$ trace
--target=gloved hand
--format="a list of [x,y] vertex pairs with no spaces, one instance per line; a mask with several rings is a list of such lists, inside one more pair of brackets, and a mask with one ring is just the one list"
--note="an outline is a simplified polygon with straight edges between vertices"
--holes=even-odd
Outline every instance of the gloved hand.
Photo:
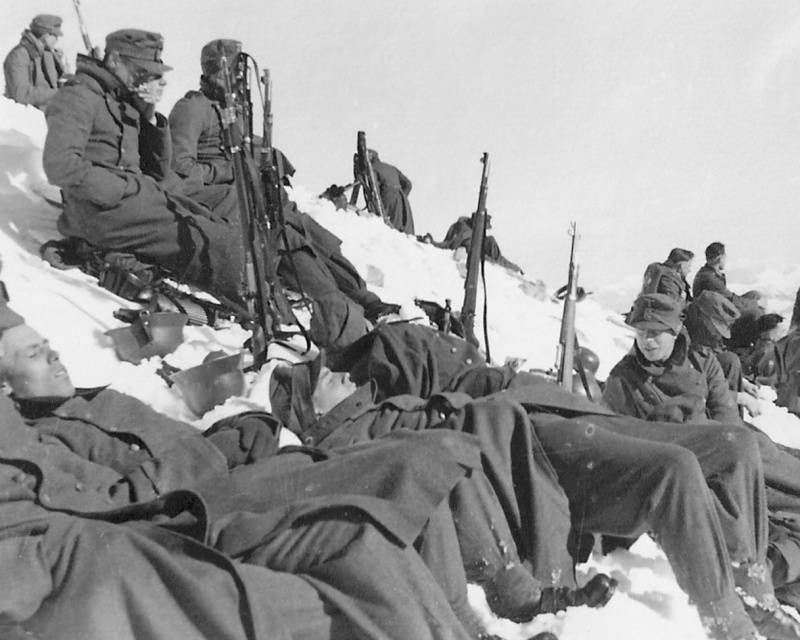
[[251,464],[270,457],[276,453],[279,447],[278,436],[281,425],[279,420],[270,414],[261,412],[248,412],[223,419],[213,425],[203,434],[227,457],[229,469],[244,464]]
[[687,423],[705,415],[705,402],[704,398],[698,395],[690,394],[682,394],[668,399],[658,405],[654,406],[647,418],[650,421],[681,423]]

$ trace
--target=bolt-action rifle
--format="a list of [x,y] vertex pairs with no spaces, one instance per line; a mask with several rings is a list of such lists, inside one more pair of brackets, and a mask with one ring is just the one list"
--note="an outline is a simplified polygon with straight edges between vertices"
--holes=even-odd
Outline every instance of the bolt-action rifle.
[[89,56],[96,59],[101,59],[99,48],[92,46],[88,30],[83,19],[80,7],[80,0],[73,0],[73,5],[75,9],[77,16],[82,37],[85,47]]
[[588,399],[593,400],[590,382],[581,358],[579,354],[579,343],[575,328],[576,306],[578,299],[578,281],[579,265],[577,253],[578,236],[576,222],[570,224],[571,245],[568,281],[566,288],[559,341],[555,366],[556,370],[556,379],[559,385],[573,392],[573,370],[577,369],[582,386]]
[[[484,153],[481,159],[483,166],[477,209],[472,216],[472,234],[467,263],[467,273],[465,283],[465,294],[461,312],[461,320],[464,330],[465,339],[475,346],[478,346],[478,340],[475,335],[474,328],[479,270],[483,273],[484,259],[483,250],[485,234],[486,214],[486,202],[488,190],[488,179],[490,166],[488,153]],[[487,361],[490,361],[490,355],[488,339],[488,322],[486,310],[486,289],[484,276],[484,335]]]
[[241,294],[246,303],[253,330],[251,346],[256,369],[265,362],[267,342],[274,337],[280,325],[294,322],[293,314],[277,277],[277,262],[279,258],[276,244],[270,232],[268,211],[252,152],[252,139],[241,130],[236,106],[242,106],[245,126],[249,121],[249,105],[245,105],[242,97],[247,95],[247,68],[245,54],[239,53],[236,60],[236,84],[225,56],[221,62],[223,76],[224,94],[220,110],[223,143],[230,155],[239,202],[244,261],[244,277],[241,286]]
[[[377,181],[367,147],[365,132],[359,131],[357,135],[357,151],[354,161],[355,165],[354,170],[355,176],[358,182],[362,185],[367,208],[372,213],[386,220],[386,216]],[[357,198],[357,194],[354,187],[354,193]],[[356,204],[354,203],[351,198],[351,204]]]

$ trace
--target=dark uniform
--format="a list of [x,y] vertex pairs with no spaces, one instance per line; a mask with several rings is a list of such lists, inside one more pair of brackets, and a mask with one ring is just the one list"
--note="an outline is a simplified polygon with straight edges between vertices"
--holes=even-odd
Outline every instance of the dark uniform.
[[[516,374],[508,368],[487,367],[475,349],[459,338],[441,334],[423,326],[398,323],[379,327],[335,356],[334,364],[360,382],[369,377],[377,384],[377,398],[389,398],[393,392],[414,394],[427,399],[444,391],[463,391],[475,398],[507,389],[501,396],[520,402],[528,412],[535,436],[558,474],[559,481],[568,496],[572,522],[582,531],[636,535],[639,504],[651,504],[645,495],[659,483],[674,482],[677,475],[705,479],[716,524],[679,533],[682,519],[666,511],[653,515],[648,525],[666,551],[674,543],[674,557],[668,552],[677,574],[684,572],[691,581],[696,574],[721,576],[729,571],[728,557],[707,551],[725,546],[739,567],[734,576],[739,586],[770,599],[773,588],[766,573],[767,525],[762,469],[756,437],[746,430],[730,425],[691,429],[621,417],[530,374]],[[677,504],[684,500],[701,514],[709,508],[704,492],[684,485],[669,490]],[[705,549],[703,562],[711,565],[698,572],[697,565],[680,568],[685,561],[682,548]],[[681,584],[698,603],[708,596],[704,586],[698,589],[706,595],[693,595],[699,585]],[[516,447],[504,455],[521,467],[524,454]],[[488,434],[497,433],[500,422],[494,421]],[[755,567],[746,576],[741,567]],[[629,525],[629,534],[619,533]],[[765,581],[751,579],[761,575]],[[593,521],[592,527],[580,524]]]
[[[87,58],[79,66],[75,80],[67,84],[50,103],[47,114],[48,130],[43,157],[44,168],[49,180],[63,190],[64,210],[58,221],[59,230],[66,236],[77,236],[101,248],[131,252],[144,261],[161,265],[176,277],[226,299],[237,300],[242,260],[239,231],[206,208],[178,193],[166,190],[152,177],[142,174],[140,151],[149,156],[160,156],[163,176],[168,172],[169,131],[165,119],[160,115],[156,126],[141,121],[140,114],[127,100],[127,89],[99,62]],[[160,38],[142,38],[151,56],[157,59],[160,53]]]
[[415,231],[412,211],[408,196],[412,188],[412,183],[399,169],[380,160],[376,151],[370,151],[370,157],[387,221],[392,227],[404,233],[414,235]]
[[[712,426],[721,423],[742,429],[744,425],[722,369],[713,351],[705,346],[689,348],[686,335],[680,334],[670,355],[664,363],[650,363],[641,353],[637,344],[612,370],[604,387],[603,402],[617,413],[643,419]],[[796,591],[800,595],[800,491],[800,463],[797,452],[775,444],[767,435],[751,427],[762,463],[769,519],[769,552],[774,571],[773,576],[778,596],[787,602]],[[800,603],[800,596],[794,603]]]
[[43,110],[58,90],[59,82],[65,72],[65,65],[60,51],[45,48],[38,36],[49,33],[56,36],[62,36],[60,27],[62,22],[60,16],[40,15],[33,19],[29,28],[23,32],[20,42],[9,53],[4,62],[5,88],[5,96],[21,104],[29,104]]
[[641,293],[662,293],[678,299],[690,302],[692,298],[691,288],[687,280],[679,270],[677,265],[668,260],[662,263],[651,263],[646,269],[643,281],[643,285]]
[[[337,289],[364,308],[366,317],[373,318],[384,310],[385,306],[377,295],[368,290],[364,281],[352,263],[344,257],[341,251],[341,240],[297,208],[284,191],[283,213],[286,223],[286,242],[278,268],[280,277],[286,287],[296,290],[300,288],[314,299],[329,291]],[[223,143],[219,104],[219,88],[211,84],[204,75],[201,79],[201,90],[189,92],[174,105],[169,117],[172,146],[172,167],[177,174],[186,180],[208,186],[217,185],[234,185],[233,164]],[[219,57],[223,49],[231,61],[236,54],[235,41],[217,40],[205,45],[201,58],[204,74],[219,68]],[[300,286],[295,282],[290,255],[299,273]],[[287,174],[293,173],[293,168],[281,154]],[[255,140],[253,145],[257,148],[261,140]]]
[[[350,450],[345,457],[306,448],[272,456],[270,446],[262,462],[227,470],[238,458],[226,459],[221,450],[232,451],[217,436],[240,432],[265,416],[248,414],[206,439],[186,425],[165,418],[134,399],[108,390],[59,402],[25,401],[20,404],[34,428],[25,426],[6,400],[0,459],[4,539],[17,539],[40,532],[30,514],[72,513],[114,523],[153,519],[244,563],[305,576],[346,620],[347,630],[363,638],[468,638],[444,600],[448,600],[468,618],[465,580],[460,563],[449,563],[457,549],[445,496],[477,460],[473,444],[462,438],[391,439],[380,445]],[[446,599],[411,546],[416,543],[447,591]],[[185,543],[179,550],[219,564],[205,547]],[[147,525],[130,523],[147,538],[168,539]],[[70,555],[91,565],[91,546],[77,543],[74,549],[86,555]],[[47,608],[31,622],[56,620]],[[69,603],[56,598],[56,610],[63,612]],[[53,538],[48,548],[58,549],[58,538]],[[87,535],[104,535],[91,527]],[[202,596],[202,584],[191,595]]]
[[[469,251],[472,240],[472,218],[468,216],[462,216],[450,226],[443,241],[431,243],[439,248],[456,250],[462,247]],[[522,273],[522,269],[517,265],[504,257],[494,236],[488,235],[484,238],[483,250],[485,259],[516,272]],[[487,216],[487,225],[490,223]]]

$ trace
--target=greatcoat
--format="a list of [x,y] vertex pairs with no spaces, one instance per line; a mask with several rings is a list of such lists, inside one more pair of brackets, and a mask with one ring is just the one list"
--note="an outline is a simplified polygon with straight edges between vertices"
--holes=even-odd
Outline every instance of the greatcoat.
[[[754,434],[738,427],[716,425],[712,428],[695,429],[650,423],[621,416],[534,375],[486,365],[477,350],[465,341],[416,324],[383,324],[336,356],[336,368],[349,371],[357,384],[371,379],[377,387],[377,399],[391,398],[392,394],[410,394],[427,399],[444,392],[463,392],[475,398],[499,396],[522,404],[528,415],[527,421],[513,406],[505,409],[511,417],[490,421],[484,434],[481,424],[452,427],[478,433],[486,460],[485,443],[504,430],[530,429],[553,468],[568,499],[571,518],[577,533],[601,533],[634,537],[647,528],[656,533],[685,589],[699,603],[713,593],[720,597],[732,590],[728,554],[718,552],[724,547],[741,567],[761,565],[766,561],[767,519],[761,462]],[[503,462],[498,468],[530,468],[532,450],[508,446],[509,439],[497,455]],[[750,577],[737,572],[736,584],[755,593],[771,594],[772,584],[764,582],[749,583]],[[676,511],[653,512],[642,507],[652,503],[652,494],[669,495]],[[692,532],[682,530],[686,518],[675,518],[675,512],[694,511]],[[517,500],[523,504],[528,486],[516,485]],[[713,576],[714,585],[693,583],[700,575]],[[500,497],[504,506],[515,498]],[[707,484],[711,492],[697,489]],[[706,566],[698,572],[698,562]]]
[[[169,116],[172,145],[172,168],[181,178],[207,185],[230,185],[234,183],[233,163],[223,142],[221,118],[217,102],[209,98],[205,93],[212,93],[212,89],[203,83],[203,90],[189,92],[175,104]],[[283,191],[283,212],[287,233],[282,236],[286,251],[291,253],[304,271],[302,282],[305,291],[313,297],[336,288],[366,309],[381,302],[368,288],[353,264],[341,253],[341,240],[297,207]],[[297,289],[287,260],[282,260],[278,271],[288,288]],[[281,155],[288,176],[295,170],[277,148],[276,153]],[[257,147],[260,140],[255,140],[253,144]]]
[[387,221],[392,227],[404,233],[414,235],[415,231],[413,216],[408,196],[412,188],[412,183],[401,171],[392,165],[386,163],[375,157],[372,161],[372,165],[378,185],[379,191]]
[[[431,528],[446,494],[464,476],[465,468],[478,463],[474,445],[464,439],[416,440],[394,439],[376,447],[363,446],[344,455],[301,447],[228,472],[226,459],[214,445],[193,429],[157,414],[137,400],[109,390],[56,403],[23,404],[31,426],[23,424],[19,415],[3,401],[5,429],[0,434],[0,481],[2,522],[9,525],[30,523],[32,513],[69,514],[116,523],[149,520],[168,525],[195,540],[202,560],[217,557],[201,551],[208,545],[230,558],[280,571],[304,575],[362,637],[422,635],[431,638],[465,637],[446,602],[455,594],[443,594],[411,547],[427,522]],[[441,628],[423,611],[409,612],[396,602],[396,586],[429,593],[442,617]],[[363,587],[372,592],[377,607],[363,601],[359,594]],[[383,573],[397,570],[402,578],[390,582]],[[125,526],[145,527],[145,538],[160,535],[140,523]],[[16,539],[31,535],[31,530],[13,533]],[[91,551],[78,544],[87,554],[81,557],[91,564]],[[125,544],[140,544],[127,537]]]
[[9,53],[4,62],[5,88],[5,96],[21,104],[30,104],[43,110],[57,91],[60,78],[64,75],[64,65],[59,54],[44,47],[29,29],[22,33],[21,41]]
[[[688,347],[687,336],[680,334],[670,357],[662,364],[654,364],[647,361],[636,346],[612,369],[604,388],[603,401],[617,413],[644,419],[703,425],[718,423],[744,426],[721,366],[712,350],[706,347]],[[800,462],[797,451],[775,444],[767,435],[750,425],[745,425],[753,431],[762,463],[769,519],[770,554],[778,550],[785,560],[786,568],[774,576],[779,595],[788,590],[800,593]]]

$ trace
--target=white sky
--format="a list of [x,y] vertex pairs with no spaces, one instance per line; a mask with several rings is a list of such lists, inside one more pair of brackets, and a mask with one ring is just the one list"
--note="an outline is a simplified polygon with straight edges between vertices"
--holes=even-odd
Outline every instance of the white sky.
[[[298,181],[314,190],[349,181],[356,133],[360,128],[386,161],[398,165],[415,184],[411,195],[418,231],[441,237],[452,219],[471,212],[477,200],[481,152],[489,151],[492,163],[488,203],[501,248],[531,276],[542,278],[555,288],[566,279],[568,221],[577,219],[581,233],[582,283],[592,290],[609,283],[639,282],[646,263],[664,259],[672,246],[683,246],[700,255],[710,241],[721,240],[729,246],[729,268],[771,259],[774,266],[793,262],[800,223],[797,212],[800,195],[800,121],[796,114],[800,99],[800,4],[786,0],[753,1],[727,0],[605,0],[293,0],[289,2],[188,0],[82,0],[83,13],[95,44],[102,44],[107,32],[127,26],[159,30],[166,38],[164,59],[174,67],[163,109],[198,83],[200,47],[215,37],[236,37],[274,76],[275,141],[299,168]],[[8,8],[0,32],[0,47],[8,50],[36,12],[59,13],[65,20],[64,46],[71,59],[82,48],[72,3],[67,0],[27,0],[23,11],[19,2],[0,0]]]

